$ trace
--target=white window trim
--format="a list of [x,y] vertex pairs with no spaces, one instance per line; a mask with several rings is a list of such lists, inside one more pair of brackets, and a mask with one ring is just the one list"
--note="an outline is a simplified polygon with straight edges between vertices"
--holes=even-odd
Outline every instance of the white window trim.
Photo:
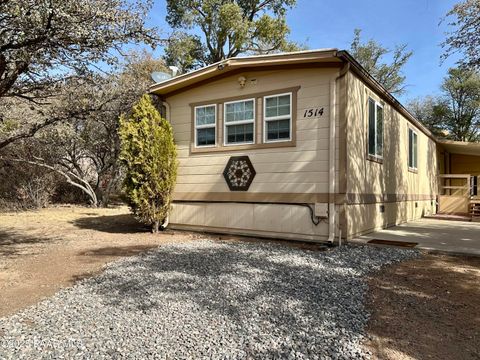
[[[263,139],[264,143],[272,143],[287,142],[292,141],[292,101],[293,95],[292,91],[287,93],[284,93],[271,95],[263,97]],[[279,97],[285,95],[289,95],[290,101],[290,111],[289,115],[285,115],[270,117],[266,117],[266,99],[271,98]],[[284,120],[289,118],[289,138],[285,139],[268,140],[267,133],[267,125],[266,127],[268,121]]]
[[[227,146],[246,145],[255,144],[256,134],[256,125],[255,127],[256,119],[256,103],[255,98],[250,98],[248,99],[244,99],[226,102],[223,105],[223,144],[226,148]],[[226,114],[227,104],[232,104],[236,103],[247,102],[248,101],[253,101],[253,119],[237,121],[230,122],[227,124],[226,118]],[[239,125],[250,124],[251,122],[253,125],[253,137],[252,141],[248,142],[241,142],[227,143],[227,126],[234,125]]]
[[[408,162],[407,162],[409,170],[417,171],[418,170],[418,132],[413,129],[409,127],[408,130]],[[416,136],[417,142],[414,155],[416,164],[417,166],[410,166],[411,159],[410,158],[410,132],[412,132],[412,134]],[[412,155],[413,153],[413,137],[412,139]],[[412,163],[414,163],[413,160]]]
[[[195,148],[212,148],[217,146],[217,125],[218,121],[217,116],[217,104],[207,104],[205,105],[195,106],[194,109],[194,144]],[[212,107],[213,105],[215,109],[215,123],[211,124],[197,125],[197,109],[200,108]],[[204,129],[206,128],[214,128],[215,130],[215,144],[211,145],[198,145],[197,140],[197,130],[200,129]]]
[[[383,125],[385,125],[385,119],[384,106],[380,103],[371,97],[369,97],[369,103],[371,99],[375,106],[374,117],[375,117],[374,121],[375,143],[375,151],[376,153],[377,145],[377,107],[381,108],[383,113]],[[382,153],[381,155],[375,154],[370,153],[370,148],[369,144],[370,140],[369,135],[370,137],[370,132],[368,131],[368,147],[367,145],[368,151],[368,155],[374,157],[378,159],[383,160],[384,142],[384,131],[383,131],[382,138]],[[369,112],[370,108],[368,105],[367,109],[368,113],[367,119],[368,119],[367,125],[367,129],[369,130],[370,123],[369,125],[370,116]],[[384,130],[385,130],[385,126],[383,126],[383,130]]]

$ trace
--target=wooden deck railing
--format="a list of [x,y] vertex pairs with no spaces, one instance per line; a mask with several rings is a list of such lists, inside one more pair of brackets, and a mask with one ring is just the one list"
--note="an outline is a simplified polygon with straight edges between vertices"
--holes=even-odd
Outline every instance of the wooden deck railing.
[[439,195],[461,196],[470,197],[470,188],[471,190],[470,182],[471,174],[443,174],[439,176]]

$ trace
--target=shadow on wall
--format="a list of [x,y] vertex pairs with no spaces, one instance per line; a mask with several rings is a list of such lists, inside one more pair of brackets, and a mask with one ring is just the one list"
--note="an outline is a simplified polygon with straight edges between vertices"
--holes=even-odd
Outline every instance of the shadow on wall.
[[[384,105],[384,136],[383,163],[381,164],[367,160],[368,136],[368,102],[369,94],[365,92],[363,84],[359,81],[352,80],[349,85],[351,89],[348,101],[350,105],[347,116],[350,120],[347,146],[349,147],[348,170],[347,178],[348,185],[347,192],[361,194],[394,195],[435,194],[437,186],[437,169],[435,144],[430,141],[419,132],[419,138],[423,141],[418,151],[419,159],[418,163],[419,169],[418,174],[410,173],[408,169],[408,122],[389,104]],[[351,206],[349,210],[349,227],[356,233],[376,227],[385,227],[405,221],[410,217],[421,215],[427,208],[431,210],[430,201],[418,201],[418,208],[415,207],[415,201],[385,202],[385,213],[380,212],[381,203],[355,206]]]
[[70,222],[75,226],[82,229],[86,229],[109,233],[123,233],[127,234],[138,233],[142,233],[150,231],[150,228],[140,223],[130,214],[124,214],[120,215],[102,216],[80,218]]

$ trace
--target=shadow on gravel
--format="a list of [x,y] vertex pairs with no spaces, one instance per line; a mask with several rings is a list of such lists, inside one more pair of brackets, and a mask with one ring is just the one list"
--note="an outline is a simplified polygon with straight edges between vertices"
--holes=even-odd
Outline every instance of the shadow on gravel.
[[[104,303],[130,311],[154,312],[159,313],[173,304],[194,304],[199,313],[210,313],[228,323],[234,322],[239,329],[239,338],[260,338],[265,334],[273,335],[280,343],[289,338],[303,344],[305,340],[298,340],[303,336],[311,340],[317,337],[320,344],[337,341],[335,337],[358,335],[367,321],[363,310],[351,304],[361,304],[364,293],[360,284],[360,277],[343,271],[351,266],[338,259],[329,267],[330,258],[323,258],[321,262],[329,269],[325,272],[317,259],[328,253],[299,250],[292,254],[292,250],[270,245],[260,252],[258,245],[219,242],[210,247],[195,246],[163,247],[157,252],[116,265],[115,271],[107,271],[98,279],[94,289],[101,296]],[[283,353],[281,349],[272,349],[254,352],[256,357],[273,357]],[[322,346],[312,341],[312,350]]]
[[48,242],[54,239],[47,237],[43,237],[33,236],[21,233],[13,230],[5,229],[0,229],[0,257],[13,257],[25,254],[34,254],[27,248],[31,245],[39,243]]
[[148,232],[150,229],[144,225],[135,220],[133,216],[129,214],[121,214],[123,215],[100,216],[80,218],[72,221],[71,224],[81,229],[87,229],[110,233],[122,233],[127,234]]

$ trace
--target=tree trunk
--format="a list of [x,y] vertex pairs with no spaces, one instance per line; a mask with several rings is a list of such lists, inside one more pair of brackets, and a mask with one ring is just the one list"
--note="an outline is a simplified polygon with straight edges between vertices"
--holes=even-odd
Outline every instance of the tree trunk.
[[81,189],[90,199],[91,206],[95,208],[98,206],[98,199],[93,188],[91,186],[88,181],[75,174],[70,171],[66,172],[45,163],[39,161],[35,161],[23,159],[6,159],[0,158],[0,160],[5,161],[21,162],[30,164],[38,166],[49,169],[64,177],[67,182],[68,183],[76,187]]
[[157,220],[152,223],[152,233],[157,233],[159,232],[160,222]]

